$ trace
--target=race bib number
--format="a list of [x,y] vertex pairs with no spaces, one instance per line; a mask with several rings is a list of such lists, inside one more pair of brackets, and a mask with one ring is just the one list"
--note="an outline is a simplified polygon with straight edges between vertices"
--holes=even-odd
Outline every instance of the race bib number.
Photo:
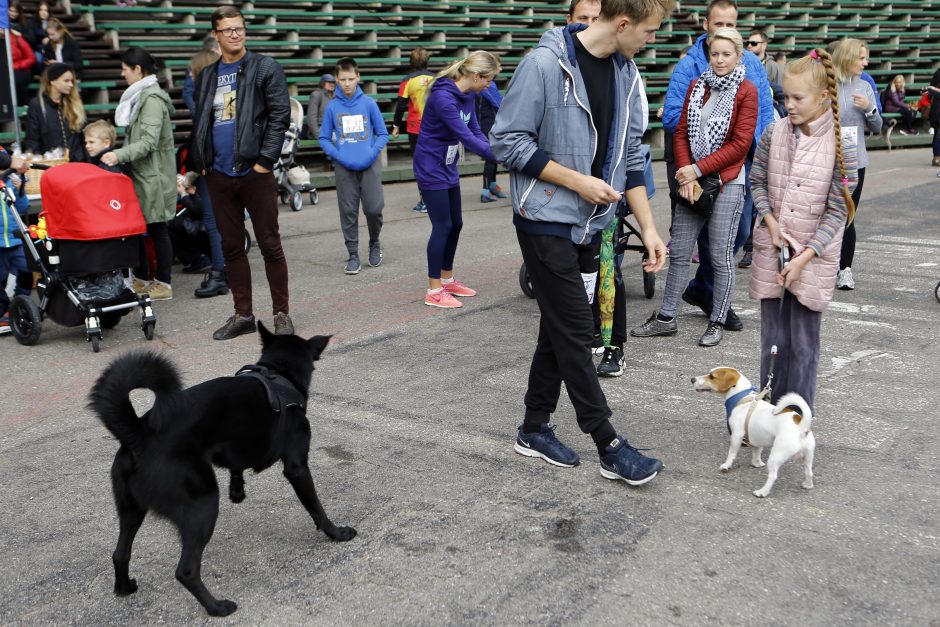
[[847,127],[843,126],[841,129],[841,139],[844,145],[857,146],[858,144],[858,129],[854,126]]
[[454,164],[457,159],[459,151],[459,145],[451,145],[447,147],[445,163],[446,165],[450,165]]
[[342,118],[343,134],[346,135],[359,134],[364,132],[364,115],[348,115]]
[[593,304],[595,294],[598,272],[592,273],[581,273],[581,275],[589,304]]

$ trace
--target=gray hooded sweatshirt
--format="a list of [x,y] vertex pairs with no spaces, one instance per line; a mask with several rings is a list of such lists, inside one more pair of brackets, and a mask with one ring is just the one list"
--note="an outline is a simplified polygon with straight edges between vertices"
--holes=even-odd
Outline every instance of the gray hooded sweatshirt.
[[[572,35],[586,26],[574,24],[548,30],[542,37],[537,48],[524,58],[513,75],[489,136],[492,153],[509,169],[515,226],[524,232],[569,237],[575,244],[586,244],[612,221],[617,203],[597,206],[587,202],[572,190],[542,181],[538,177],[550,160],[578,172],[590,174],[598,142],[584,81],[577,65]],[[622,191],[645,185],[644,176],[645,155],[641,148],[643,130],[647,121],[644,115],[641,80],[635,62],[616,53],[614,118],[604,168],[604,178],[615,190]]]

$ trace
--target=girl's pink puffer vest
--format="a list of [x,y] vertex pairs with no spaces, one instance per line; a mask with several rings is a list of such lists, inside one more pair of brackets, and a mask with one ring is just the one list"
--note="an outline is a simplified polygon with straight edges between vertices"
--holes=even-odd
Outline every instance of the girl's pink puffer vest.
[[[794,256],[800,254],[814,235],[825,211],[833,182],[835,161],[834,120],[831,112],[827,112],[810,125],[811,134],[797,136],[789,119],[782,119],[774,124],[767,174],[768,193],[773,213],[779,224],[781,235],[789,242]],[[844,226],[834,236],[820,256],[814,257],[805,267],[798,281],[791,285],[789,291],[807,308],[820,312],[825,310],[832,297],[839,265]],[[782,291],[775,278],[778,267],[777,251],[766,228],[754,229],[753,242],[753,260],[749,286],[749,297],[756,299],[780,298]]]

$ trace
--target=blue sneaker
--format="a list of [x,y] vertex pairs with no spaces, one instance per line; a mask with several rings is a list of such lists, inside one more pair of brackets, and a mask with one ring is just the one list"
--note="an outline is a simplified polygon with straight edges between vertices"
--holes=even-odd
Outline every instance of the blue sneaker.
[[600,474],[605,478],[613,480],[622,480],[631,485],[641,485],[653,479],[664,466],[660,460],[642,455],[638,450],[628,444],[624,438],[617,436],[610,446],[606,447],[604,454],[600,456]]
[[541,425],[541,431],[537,433],[524,433],[522,425],[518,426],[518,433],[514,448],[517,453],[530,457],[538,457],[553,465],[564,467],[573,467],[579,463],[579,457],[577,453],[560,442],[554,434],[555,426],[549,423]]
[[423,199],[418,201],[418,203],[413,207],[412,211],[418,213],[428,213],[427,207]]

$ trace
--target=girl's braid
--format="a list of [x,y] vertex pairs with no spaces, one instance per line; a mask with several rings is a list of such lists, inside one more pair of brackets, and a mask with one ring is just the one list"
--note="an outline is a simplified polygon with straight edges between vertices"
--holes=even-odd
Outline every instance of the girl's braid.
[[843,193],[847,209],[847,225],[853,222],[855,215],[855,206],[849,189],[843,150],[840,116],[840,100],[838,94],[838,86],[836,80],[836,76],[831,57],[824,49],[817,48],[815,51],[823,65],[826,72],[831,105],[834,121],[834,129],[836,142],[836,157],[843,184]]

